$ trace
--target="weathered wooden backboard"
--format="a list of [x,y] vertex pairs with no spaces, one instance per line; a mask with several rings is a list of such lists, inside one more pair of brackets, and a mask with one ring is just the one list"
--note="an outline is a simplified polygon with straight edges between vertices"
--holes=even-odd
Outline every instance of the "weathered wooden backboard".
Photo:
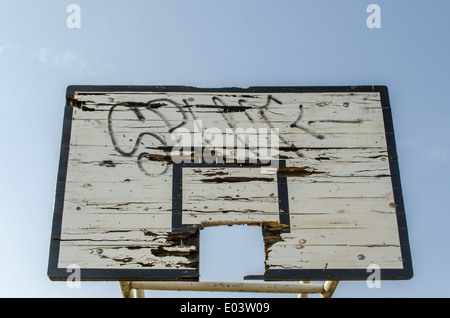
[[220,225],[247,224],[261,227],[265,246],[265,280],[337,279],[342,280],[367,279],[369,265],[376,264],[381,268],[381,279],[407,279],[413,276],[388,92],[385,86],[327,87],[266,87],[206,89],[174,86],[69,86],[67,90],[61,153],[56,195],[48,275],[53,280],[66,279],[71,272],[66,269],[74,263],[80,267],[82,280],[197,280],[199,276],[199,233],[201,228]]

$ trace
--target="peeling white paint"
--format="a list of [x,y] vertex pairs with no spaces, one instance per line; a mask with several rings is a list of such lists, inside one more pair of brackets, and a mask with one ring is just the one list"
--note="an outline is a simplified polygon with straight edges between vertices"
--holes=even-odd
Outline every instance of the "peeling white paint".
[[[279,153],[292,173],[286,172],[289,205],[290,233],[282,233],[267,245],[266,268],[297,269],[349,268],[364,269],[373,262],[384,268],[402,268],[401,252],[380,97],[377,92],[333,93],[272,93],[279,102],[264,108],[269,94],[252,94],[251,98],[234,93],[121,93],[91,93],[75,94],[75,99],[89,111],[74,107],[59,258],[59,268],[75,263],[86,268],[155,268],[162,269],[197,268],[198,258],[181,255],[198,253],[198,246],[171,239],[172,223],[173,168],[166,151],[174,145],[170,130],[183,122],[186,128],[194,132],[194,119],[202,120],[203,128],[212,127],[225,130],[230,124],[241,127],[267,128],[271,126],[278,128],[281,136]],[[279,215],[276,168],[200,168],[184,168],[182,189],[183,201],[182,223],[191,225],[224,224],[261,224],[265,222],[280,222]],[[141,118],[123,103],[147,103],[152,100],[171,98],[184,108],[184,114],[172,104],[162,101],[160,106],[152,108],[137,105]],[[238,101],[245,98],[245,110],[224,114],[213,100],[215,95],[232,107],[239,105]],[[146,161],[144,170],[137,165],[137,157],[143,152],[156,156],[159,160]],[[113,145],[108,117],[113,105],[118,105],[112,115],[116,149]],[[225,177],[246,178],[238,182]],[[187,108],[182,100],[190,100]],[[358,255],[365,255],[364,260],[358,259]],[[141,132],[148,133],[139,139]],[[297,175],[291,171],[302,171]]]

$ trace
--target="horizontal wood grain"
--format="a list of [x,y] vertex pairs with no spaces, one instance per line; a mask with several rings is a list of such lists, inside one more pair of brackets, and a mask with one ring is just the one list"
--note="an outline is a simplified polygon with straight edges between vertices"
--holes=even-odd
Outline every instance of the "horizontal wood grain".
[[[249,224],[261,227],[264,236],[266,269],[365,269],[373,262],[383,268],[398,269],[403,267],[400,239],[398,233],[397,209],[392,180],[390,161],[395,159],[389,151],[380,93],[374,92],[259,93],[208,92],[87,92],[75,93],[71,101],[72,112],[70,143],[64,148],[68,153],[64,198],[64,211],[61,227],[58,267],[63,268],[75,263],[83,268],[110,269],[198,269],[198,232],[205,226],[228,224]],[[241,165],[198,166],[188,165],[175,169],[173,147],[181,144],[174,134],[181,131],[190,132],[184,142],[195,140],[197,146],[215,146],[209,157],[246,159]],[[259,147],[278,145],[275,153],[265,154],[248,150],[254,140]],[[249,164],[248,159],[273,159],[271,168]],[[174,187],[179,190],[180,211],[174,211]],[[180,222],[185,228],[179,232],[174,231],[174,222]],[[227,140],[227,136],[240,129],[245,133]],[[287,212],[289,224],[282,224],[282,215]],[[190,151],[186,151],[184,159],[195,155]],[[288,206],[290,211],[280,211],[280,206]],[[276,129],[276,135],[270,135],[270,129]],[[288,200],[281,205],[279,200]]]

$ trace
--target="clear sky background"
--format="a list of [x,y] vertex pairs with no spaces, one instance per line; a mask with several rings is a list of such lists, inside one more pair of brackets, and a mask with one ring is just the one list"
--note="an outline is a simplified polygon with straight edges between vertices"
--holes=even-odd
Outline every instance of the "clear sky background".
[[[383,281],[380,289],[369,289],[364,282],[341,282],[333,297],[450,297],[449,246],[450,114],[449,81],[450,67],[450,0],[418,1],[347,0],[209,1],[93,1],[71,0],[11,1],[1,0],[0,5],[0,212],[0,297],[122,297],[117,282],[82,282],[79,289],[69,289],[64,282],[51,282],[46,275],[66,89],[67,85],[186,85],[202,87],[387,85],[390,93],[415,278],[407,281]],[[240,281],[244,275],[262,273],[262,250],[249,254],[244,247],[259,235],[242,230],[256,227],[236,227],[218,227],[217,231],[235,231],[236,245],[243,249],[229,255],[216,234],[202,233],[201,280]],[[147,291],[147,297],[275,296],[271,295]],[[366,7],[373,2],[381,7],[381,29],[368,29]],[[68,29],[66,8],[73,2],[81,7],[81,29]]]

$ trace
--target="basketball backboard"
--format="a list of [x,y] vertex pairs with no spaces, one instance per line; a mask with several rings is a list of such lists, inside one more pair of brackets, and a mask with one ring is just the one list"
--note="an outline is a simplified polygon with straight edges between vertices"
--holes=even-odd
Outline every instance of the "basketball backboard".
[[199,232],[203,227],[224,225],[247,224],[261,227],[265,249],[265,280],[343,280],[366,279],[368,265],[375,264],[381,268],[381,279],[407,279],[412,277],[412,267],[388,91],[384,86],[327,87],[298,87],[202,88],[175,86],[69,86],[67,90],[61,153],[56,195],[48,275],[53,280],[66,279],[70,273],[66,270],[72,263],[81,267],[81,280],[199,280]]

